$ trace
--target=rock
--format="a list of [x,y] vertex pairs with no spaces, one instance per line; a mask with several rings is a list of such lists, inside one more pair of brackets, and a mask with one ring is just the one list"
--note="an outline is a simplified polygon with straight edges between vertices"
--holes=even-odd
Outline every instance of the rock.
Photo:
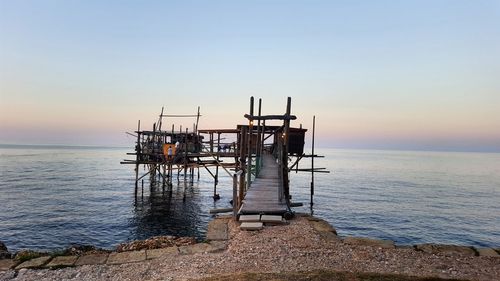
[[0,250],[7,251],[8,251],[8,250],[4,243],[0,241]]
[[213,252],[219,252],[224,251],[227,247],[227,242],[225,241],[212,241],[209,243],[213,248]]
[[327,241],[331,241],[338,242],[342,241],[340,237],[335,234],[337,233],[331,232],[319,232],[319,234],[321,238],[326,240]]
[[303,217],[309,221],[321,221],[323,220],[317,217],[313,216],[312,216],[309,214],[299,214],[300,217]]
[[15,264],[15,262],[13,260],[9,259],[1,259],[0,262],[0,272],[2,271],[6,271],[13,267]]
[[119,252],[132,251],[152,249],[166,248],[174,246],[182,246],[196,244],[196,239],[192,237],[186,237],[164,236],[157,236],[145,240],[128,242],[129,243],[123,243],[118,245],[116,251]]
[[5,259],[11,259],[12,255],[10,252],[6,251],[0,250],[0,260]]
[[496,257],[500,257],[500,256],[494,249],[490,248],[480,248],[476,250],[479,256]]
[[415,248],[419,251],[435,254],[457,254],[471,256],[475,256],[476,254],[472,247],[454,245],[450,245],[436,244],[429,243],[427,244],[421,244],[415,245]]
[[111,253],[108,258],[106,263],[109,264],[120,264],[136,262],[142,261],[146,260],[146,251],[142,250],[140,251],[131,251],[115,253]]
[[10,259],[12,256],[10,252],[8,250],[6,246],[3,242],[0,241],[0,260],[5,259]]
[[93,254],[108,253],[111,251],[99,248],[98,248],[92,245],[72,245],[63,251],[63,255],[68,256],[77,255],[79,256],[85,254]]
[[17,252],[14,258],[16,261],[23,262],[32,259],[37,258],[43,256],[47,256],[48,254],[48,253],[32,251],[33,250],[22,250],[18,252]]
[[77,256],[58,256],[54,258],[44,267],[52,268],[56,268],[69,267],[74,265],[78,258]]
[[209,240],[227,240],[228,238],[228,219],[215,219],[211,221],[210,221],[207,228],[207,232],[206,239]]
[[[165,258],[166,257],[176,255],[179,253],[178,247],[176,246],[172,246],[172,247],[157,249],[146,250],[146,258],[149,259]],[[186,246],[181,246],[184,247],[188,247]]]
[[347,237],[342,241],[347,244],[351,245],[362,246],[369,246],[383,248],[395,248],[395,245],[393,241],[389,240],[373,239],[369,238],[357,237]]
[[316,231],[321,232],[331,232],[337,235],[335,228],[334,228],[327,222],[323,220],[310,220],[310,223],[311,225]]
[[102,254],[91,254],[80,256],[76,262],[75,263],[76,266],[85,265],[90,265],[105,264],[108,258],[109,254],[104,253]]
[[15,268],[16,270],[32,268],[39,268],[43,266],[49,261],[51,260],[51,257],[49,256],[44,256],[32,259],[31,259],[22,263]]

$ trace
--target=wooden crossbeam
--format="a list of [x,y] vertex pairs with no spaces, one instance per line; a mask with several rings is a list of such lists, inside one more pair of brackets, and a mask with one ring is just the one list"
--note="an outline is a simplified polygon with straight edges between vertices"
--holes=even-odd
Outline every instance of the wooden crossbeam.
[[250,120],[295,120],[298,118],[294,115],[270,115],[256,116],[248,114],[245,114],[244,117]]

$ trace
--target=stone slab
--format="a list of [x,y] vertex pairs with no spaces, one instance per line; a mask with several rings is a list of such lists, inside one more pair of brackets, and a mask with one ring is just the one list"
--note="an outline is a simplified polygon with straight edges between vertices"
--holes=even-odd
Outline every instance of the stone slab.
[[206,253],[214,251],[214,249],[211,244],[205,243],[198,243],[193,245],[183,246],[179,247],[179,252],[182,254],[191,254],[202,253]]
[[15,264],[15,262],[11,259],[0,259],[0,271],[6,271],[13,267]]
[[261,222],[243,222],[242,224],[241,222],[240,229],[243,230],[259,230],[263,229],[263,223]]
[[479,256],[496,257],[500,257],[500,256],[494,249],[490,248],[480,248],[475,250],[478,252]]
[[78,258],[77,256],[56,256],[58,257],[54,257],[45,267],[54,268],[69,267],[74,265]]
[[435,244],[430,243],[426,244],[421,244],[415,245],[415,248],[420,251],[428,253],[437,254],[439,253],[444,254],[457,254],[471,256],[475,256],[476,254],[474,250],[471,247],[454,245],[449,245]]
[[178,247],[177,246],[173,246],[171,247],[156,249],[146,250],[146,258],[148,259],[152,259],[165,258],[176,255],[179,253]]
[[328,241],[340,242],[342,241],[341,238],[334,233],[332,232],[319,232],[320,237],[325,240]]
[[212,241],[209,243],[213,248],[213,252],[218,252],[225,251],[227,247],[227,242],[225,241]]
[[207,228],[207,232],[206,239],[209,240],[227,240],[228,238],[228,219],[213,219],[215,220],[210,221]]
[[242,222],[259,222],[261,220],[261,216],[259,215],[240,215],[239,217],[239,221]]
[[310,220],[309,222],[310,224],[316,231],[321,232],[331,232],[337,235],[335,228],[334,228],[327,222],[323,220]]
[[321,221],[322,219],[312,216],[308,214],[300,214],[301,217],[303,217],[309,221]]
[[146,260],[146,254],[145,250],[140,250],[142,251],[131,251],[116,253],[111,253],[108,258],[106,264],[122,264],[127,263],[138,262]]
[[395,245],[393,241],[389,240],[382,240],[369,238],[359,237],[347,237],[342,241],[347,244],[351,245],[362,246],[369,246],[381,248],[395,248]]
[[260,221],[266,224],[275,225],[280,225],[285,224],[288,222],[281,217],[283,216],[273,215],[262,215]]
[[15,268],[16,270],[32,268],[39,268],[43,266],[51,260],[51,257],[49,256],[42,256],[44,257],[40,257],[29,260],[22,263]]
[[109,254],[90,254],[88,255],[84,255],[79,257],[77,261],[75,263],[76,266],[87,265],[94,265],[105,264],[108,258]]

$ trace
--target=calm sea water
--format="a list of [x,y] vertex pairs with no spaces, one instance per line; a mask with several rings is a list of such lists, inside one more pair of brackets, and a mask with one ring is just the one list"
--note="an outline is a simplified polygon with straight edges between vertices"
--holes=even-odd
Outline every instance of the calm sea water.
[[[43,250],[61,249],[72,244],[90,244],[105,248],[112,248],[121,242],[159,235],[195,236],[202,241],[206,232],[206,226],[211,217],[208,209],[229,207],[232,194],[230,177],[221,177],[218,192],[222,198],[214,203],[212,196],[213,180],[204,170],[200,170],[200,180],[185,186],[182,178],[170,191],[144,186],[144,195],[134,199],[133,166],[118,164],[130,149],[105,148],[28,146],[4,146],[0,147],[0,238],[12,252],[25,248]],[[391,239],[398,244],[410,244],[430,242],[482,246],[500,247],[500,154],[350,150],[323,149],[318,151],[327,158],[316,160],[317,165],[332,170],[331,174],[316,174],[316,193],[313,213],[333,224],[341,236],[351,235]],[[308,213],[310,173],[291,173],[292,193],[295,202],[304,202],[305,206],[295,210]]]

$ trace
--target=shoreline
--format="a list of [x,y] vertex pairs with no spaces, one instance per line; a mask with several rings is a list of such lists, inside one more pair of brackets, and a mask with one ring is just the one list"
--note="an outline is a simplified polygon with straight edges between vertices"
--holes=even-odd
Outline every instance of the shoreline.
[[[332,226],[329,222],[322,218],[311,215],[308,213],[297,212],[295,215],[303,217],[311,217],[318,221],[323,221],[323,223],[328,224],[340,240],[348,240],[348,243],[359,243],[354,240],[362,240],[385,241],[389,242],[397,248],[414,248],[418,251],[424,245],[448,246],[468,248],[472,249],[478,257],[481,249],[492,249],[500,255],[500,245],[496,245],[492,247],[488,246],[481,247],[463,244],[456,244],[434,243],[431,242],[415,244],[400,244],[390,239],[382,238],[377,238],[365,236],[341,235],[337,235],[337,229]],[[201,243],[207,239],[206,236],[201,238],[200,237],[167,235],[162,235],[160,236],[155,236],[142,240],[135,240],[123,241],[112,247],[98,248],[97,246],[90,244],[81,244],[77,243],[71,244],[64,248],[58,248],[50,250],[45,250],[22,248],[14,252],[8,252],[14,257],[17,253],[26,251],[38,253],[44,255],[50,255],[68,250],[72,248],[91,248],[95,250],[106,252],[122,252],[118,248],[123,247],[123,245],[130,244],[137,242],[145,242],[152,239],[166,237],[178,239],[179,238],[191,239],[197,243]],[[231,216],[224,214],[216,214],[209,223],[216,219],[225,218]],[[0,261],[2,258],[2,246],[6,245],[0,239]]]
[[[0,280],[26,280],[35,275],[41,280],[51,280],[55,276],[62,279],[68,279],[68,274],[72,275],[85,276],[84,280],[116,280],[120,274],[145,274],[145,267],[148,277],[143,280],[159,280],[154,276],[169,276],[175,280],[185,280],[193,278],[204,278],[226,273],[263,272],[267,273],[324,270],[342,271],[358,273],[399,274],[414,276],[479,280],[494,280],[496,276],[500,276],[500,256],[498,250],[484,250],[463,246],[432,244],[424,244],[412,246],[396,246],[393,241],[356,237],[338,237],[334,228],[324,220],[307,215],[299,214],[286,225],[266,226],[262,231],[245,231],[239,229],[239,223],[226,216],[217,217],[210,222],[207,232],[207,241],[189,245],[152,249],[73,256],[42,257],[16,264],[11,260],[10,269],[6,269],[7,260],[0,260]],[[95,275],[95,270],[114,273],[106,277]]]

